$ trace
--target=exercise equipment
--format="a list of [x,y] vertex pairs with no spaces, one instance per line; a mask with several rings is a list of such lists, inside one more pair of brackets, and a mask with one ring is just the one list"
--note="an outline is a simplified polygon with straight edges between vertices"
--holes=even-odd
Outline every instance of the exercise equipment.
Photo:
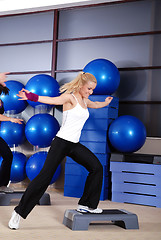
[[17,152],[13,152],[13,159],[11,167],[11,172],[10,179],[12,183],[15,183],[23,181],[26,177],[26,171],[25,169],[27,157],[22,153],[15,151]]
[[[0,206],[9,206],[12,199],[21,199],[22,195],[23,197],[24,191],[15,191],[12,193],[1,193],[0,191]],[[42,205],[51,205],[50,196],[48,193],[44,193],[40,200],[39,199],[39,203],[37,204]]]
[[119,117],[112,122],[109,128],[108,134],[110,142],[115,149],[121,152],[134,152],[138,150],[144,145],[146,138],[146,129],[143,123],[137,118],[133,116],[128,115],[124,115]]
[[10,147],[17,146],[21,144],[25,141],[25,125],[23,121],[22,124],[15,123],[8,121],[3,121],[1,122],[0,135],[6,142]]
[[[47,152],[43,151],[39,152],[38,152],[32,155],[28,160],[26,166],[26,173],[28,178],[32,181],[39,173],[43,167],[44,164],[47,156]],[[61,165],[59,165],[55,173],[54,174],[52,179],[50,183],[51,184],[55,182],[56,182],[56,181],[60,175],[61,169]]]
[[51,115],[49,114],[44,113],[46,114],[41,113],[43,114],[37,114],[31,117],[28,121],[25,128],[25,132],[27,140],[33,145],[36,146],[42,147],[46,147],[50,146],[52,140],[55,136],[59,129],[59,125],[58,121]]
[[[41,96],[45,96],[54,97],[59,96],[59,85],[57,81],[51,76],[44,74],[40,74],[33,76],[27,83],[25,87],[25,89],[26,89],[33,93],[37,94]],[[28,100],[28,103],[33,107],[37,106],[38,105],[43,105],[48,106],[48,108],[52,107],[53,106],[37,102],[33,102]]]
[[84,230],[88,230],[89,225],[90,223],[95,221],[99,222],[110,221],[112,222],[116,225],[122,227],[126,229],[138,229],[139,227],[137,215],[133,213],[127,211],[123,209],[110,209],[106,210],[102,210],[104,211],[100,214],[88,213],[80,213],[75,210],[66,210],[64,215],[63,224],[72,230],[78,230],[76,231]]
[[5,112],[8,111],[12,111],[12,113],[17,114],[23,111],[24,111],[27,106],[28,105],[26,100],[20,100],[22,101],[17,100],[20,98],[17,95],[20,90],[25,87],[22,83],[21,83],[17,81],[11,80],[6,82],[6,87],[10,89],[9,94],[10,95],[7,95],[1,94],[1,98],[4,103],[4,108]]
[[120,81],[120,76],[119,72],[117,68],[111,61],[104,59],[95,59],[87,64],[82,71],[87,72],[92,74],[96,77],[97,81],[97,85],[95,89],[94,90],[94,94],[99,95],[97,94],[104,95],[110,95],[114,93],[117,89],[119,85]]

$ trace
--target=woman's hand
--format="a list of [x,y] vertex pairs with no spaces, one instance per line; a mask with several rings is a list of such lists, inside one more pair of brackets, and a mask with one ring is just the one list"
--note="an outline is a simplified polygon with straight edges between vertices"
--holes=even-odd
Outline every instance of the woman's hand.
[[112,102],[113,97],[107,97],[105,100],[106,103],[110,104],[111,100]]
[[26,96],[25,92],[28,93],[29,93],[29,91],[23,88],[21,89],[23,90],[19,91],[20,92],[16,95],[20,98],[17,100],[28,100],[28,98]]
[[14,118],[10,118],[10,121],[14,123],[22,124],[23,120],[24,119]]

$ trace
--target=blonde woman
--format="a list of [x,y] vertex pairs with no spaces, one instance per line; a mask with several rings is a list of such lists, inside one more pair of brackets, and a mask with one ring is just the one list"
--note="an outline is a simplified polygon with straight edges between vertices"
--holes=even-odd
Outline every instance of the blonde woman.
[[29,185],[21,199],[18,206],[16,206],[8,225],[12,229],[19,229],[20,216],[25,219],[38,202],[46,190],[58,166],[65,157],[68,156],[78,163],[85,167],[89,173],[87,177],[83,194],[78,203],[77,211],[82,212],[101,213],[102,209],[97,208],[99,202],[102,185],[103,171],[102,165],[94,154],[86,147],[79,143],[79,140],[83,126],[89,116],[88,108],[101,108],[107,106],[111,101],[113,97],[107,97],[104,102],[94,102],[89,100],[88,98],[93,92],[97,84],[96,79],[92,74],[81,72],[74,80],[69,83],[64,84],[60,89],[61,95],[57,97],[51,97],[39,96],[24,89],[21,90],[18,95],[21,100],[26,100],[37,101],[43,103],[55,105],[63,105],[63,120],[62,125],[56,136],[52,142],[43,168],[39,174]]

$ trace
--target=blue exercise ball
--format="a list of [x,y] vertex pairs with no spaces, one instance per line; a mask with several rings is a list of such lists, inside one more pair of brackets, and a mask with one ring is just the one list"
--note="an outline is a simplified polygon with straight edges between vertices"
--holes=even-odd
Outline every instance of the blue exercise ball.
[[[33,93],[37,94],[41,96],[45,96],[54,97],[59,96],[59,85],[57,81],[51,76],[44,74],[40,74],[33,76],[27,83],[25,87],[25,89],[26,89]],[[44,105],[48,107],[50,110],[51,105],[41,103],[37,102],[33,102],[28,100],[28,103],[33,107],[34,107],[38,105]]]
[[[11,182],[15,183],[23,181],[26,177],[26,162],[27,158],[24,154],[17,151],[11,153],[13,153],[13,161],[12,161],[10,177]],[[0,167],[1,165],[1,164],[3,160],[2,156],[1,158],[0,156]]]
[[32,145],[42,147],[46,147],[50,146],[51,143],[53,138],[54,138],[59,129],[59,124],[58,122],[52,115],[48,114],[44,113],[46,114],[37,114],[31,117],[27,123],[25,129],[26,138]]
[[[44,164],[47,156],[47,152],[43,151],[42,152],[38,152],[32,155],[28,160],[26,164],[26,173],[28,178],[32,181],[39,173],[43,167]],[[56,181],[60,175],[61,169],[61,165],[59,165],[54,174],[50,183],[51,184],[55,182],[56,182]]]
[[24,111],[28,104],[27,101],[23,100],[20,101],[18,96],[17,95],[20,90],[25,87],[22,83],[21,83],[17,81],[11,80],[6,82],[6,87],[10,89],[9,94],[10,95],[1,94],[1,98],[4,103],[4,108],[5,112],[8,111],[13,111],[15,115],[16,114],[17,114],[23,111]]
[[96,77],[97,81],[97,85],[95,89],[93,94],[100,95],[110,95],[114,93],[117,89],[119,85],[120,81],[120,76],[119,72],[117,68],[111,61],[104,59],[95,59],[87,64],[82,71],[87,72],[92,74]]
[[109,128],[108,134],[110,142],[115,149],[121,152],[134,152],[138,150],[144,145],[146,138],[146,129],[143,123],[137,118],[133,116],[128,115],[124,115],[119,117],[112,122]]
[[15,151],[17,152],[13,152],[13,159],[11,169],[11,173],[10,178],[11,182],[15,183],[23,181],[27,177],[26,175],[26,171],[25,166],[26,168],[26,163],[27,157],[22,153]]
[[15,123],[7,121],[3,121],[1,122],[0,133],[0,137],[2,137],[10,147],[17,146],[23,143],[24,143],[25,139],[25,125],[23,121],[22,124]]

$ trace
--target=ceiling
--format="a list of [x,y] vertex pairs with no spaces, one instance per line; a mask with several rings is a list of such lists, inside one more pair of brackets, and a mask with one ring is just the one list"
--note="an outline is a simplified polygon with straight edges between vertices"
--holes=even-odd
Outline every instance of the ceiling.
[[1,16],[5,15],[16,14],[31,12],[42,11],[56,9],[64,8],[69,7],[77,6],[94,4],[110,2],[116,2],[119,0],[26,0],[0,0],[0,14]]

